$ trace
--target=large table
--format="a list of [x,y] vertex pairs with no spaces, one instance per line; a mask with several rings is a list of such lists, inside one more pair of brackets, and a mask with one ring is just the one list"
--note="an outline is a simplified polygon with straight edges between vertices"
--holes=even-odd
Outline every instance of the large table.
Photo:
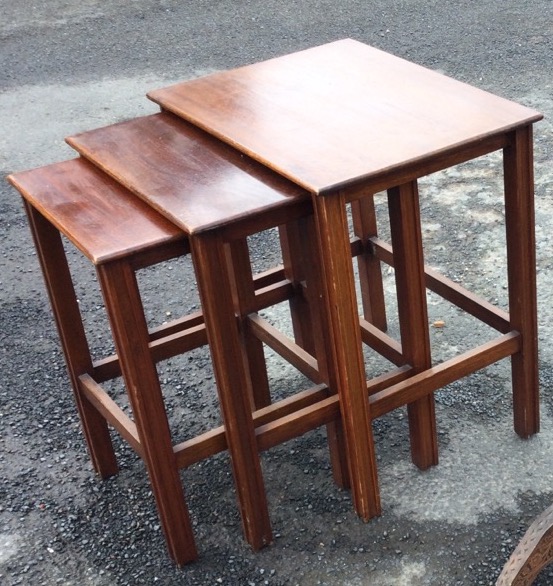
[[[413,461],[422,469],[438,463],[433,391],[504,357],[511,356],[515,431],[525,438],[539,429],[533,191],[532,124],[542,118],[538,112],[352,40],[347,39],[229,71],[225,71],[151,92],[148,96],[166,110],[184,118],[309,191],[314,208],[325,285],[323,295],[329,319],[332,352],[329,385],[338,391],[344,423],[354,501],[358,514],[365,520],[380,512],[380,505],[371,420],[401,405],[408,405]],[[503,150],[509,313],[494,307],[449,280],[424,267],[419,212],[417,178],[497,150]],[[397,282],[401,348],[370,326],[360,329],[347,223],[347,203],[355,205],[385,188],[388,192],[393,251],[374,236],[363,242],[381,259],[394,264]],[[427,286],[499,331],[499,337],[438,365],[432,365],[426,305]],[[396,362],[398,368],[390,374],[387,385],[372,387],[366,376],[362,351],[362,334]]]

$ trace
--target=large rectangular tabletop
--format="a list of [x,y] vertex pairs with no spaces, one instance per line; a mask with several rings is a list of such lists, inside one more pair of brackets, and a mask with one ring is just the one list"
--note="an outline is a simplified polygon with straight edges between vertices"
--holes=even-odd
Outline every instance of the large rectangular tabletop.
[[199,126],[314,193],[320,193],[372,179],[436,159],[444,153],[540,119],[542,115],[530,109],[351,39],[346,39],[263,62],[217,73],[150,92],[147,96],[158,104]]

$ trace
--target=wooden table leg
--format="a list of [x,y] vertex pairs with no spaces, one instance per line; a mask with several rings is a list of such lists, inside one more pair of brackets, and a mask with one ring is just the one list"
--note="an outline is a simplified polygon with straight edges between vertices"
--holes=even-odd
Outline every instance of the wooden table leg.
[[295,342],[312,355],[316,357],[316,341],[313,329],[314,325],[313,321],[312,308],[307,297],[301,293],[302,282],[305,282],[308,259],[302,243],[302,231],[305,227],[301,220],[298,220],[279,227],[279,233],[285,276],[296,285],[296,294],[291,298],[289,303]]
[[366,378],[362,350],[346,211],[345,196],[339,192],[323,196],[313,195],[324,284],[325,309],[328,316],[330,345],[332,353],[329,362],[329,377],[330,387],[338,392],[350,467],[352,494],[355,508],[360,517],[367,520],[381,512],[377,475],[376,460],[369,408]]
[[[314,217],[309,215],[280,228],[280,234],[285,272],[292,281],[305,281],[307,285],[303,292],[305,296],[295,296],[295,302],[290,304],[296,342],[316,358],[320,377],[319,382],[324,381],[329,385],[328,360],[330,353],[329,325],[326,321],[326,312],[322,303],[321,291],[324,285],[321,272]],[[340,487],[346,489],[351,487],[346,444],[342,421],[338,419],[327,424],[326,428],[334,481]]]
[[123,261],[115,261],[97,268],[127,391],[140,441],[142,454],[150,479],[169,553],[177,564],[181,565],[198,558],[190,520],[172,444],[171,436],[156,368],[148,344],[149,339],[147,326],[134,271],[129,264]]
[[249,376],[248,387],[252,403],[252,410],[263,408],[271,404],[271,398],[265,358],[263,344],[250,330],[245,324],[248,314],[252,312],[255,305],[255,286],[251,266],[248,244],[246,238],[234,240],[226,245],[229,274],[233,294],[234,308],[240,319],[241,324],[240,331],[244,352],[244,358],[248,366]]
[[504,150],[505,204],[510,322],[513,328],[521,333],[521,350],[512,356],[512,368],[514,419],[515,431],[522,437],[527,437],[539,431],[539,395],[537,329],[536,270],[534,217],[532,126],[527,126],[512,133],[510,143]]
[[248,379],[237,321],[234,311],[230,276],[228,272],[224,241],[216,234],[202,234],[191,237],[192,253],[218,390],[229,451],[231,458],[238,500],[241,512],[244,535],[255,550],[272,541],[272,536],[265,491],[252,416],[248,387]]
[[58,230],[30,205],[24,200],[31,230],[34,240],[57,326],[84,434],[95,471],[104,479],[118,473],[118,467],[107,423],[103,417],[80,391],[79,376],[86,373],[93,374],[92,360],[62,241]]
[[[402,351],[407,362],[414,368],[413,374],[429,369],[432,364],[427,309],[424,264],[417,183],[411,182],[388,190],[388,198],[397,292]],[[438,452],[434,397],[432,393],[408,405],[412,459],[419,468],[425,469],[438,463]]]
[[[360,286],[364,314],[364,318],[382,331],[387,331],[387,325],[385,301],[381,268],[381,263],[377,256],[367,251],[357,257]],[[374,196],[371,194],[351,203],[354,234],[364,242],[367,242],[369,238],[376,237],[378,233],[374,201]]]

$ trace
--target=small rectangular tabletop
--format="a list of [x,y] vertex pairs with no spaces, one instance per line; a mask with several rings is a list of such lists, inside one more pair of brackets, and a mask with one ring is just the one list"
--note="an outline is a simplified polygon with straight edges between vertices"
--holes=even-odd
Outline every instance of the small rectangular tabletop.
[[314,193],[321,193],[350,185],[436,158],[441,154],[539,120],[542,115],[530,109],[353,40],[347,39],[229,71],[224,71],[150,92],[148,97],[166,109],[176,113]]
[[[79,158],[7,176],[10,182],[34,208],[62,233],[96,265],[107,263],[119,258],[127,258],[137,251],[152,250],[170,242],[183,240],[182,231],[161,215],[154,213],[149,206],[86,160]],[[67,195],[69,189],[71,194],[70,202]]]

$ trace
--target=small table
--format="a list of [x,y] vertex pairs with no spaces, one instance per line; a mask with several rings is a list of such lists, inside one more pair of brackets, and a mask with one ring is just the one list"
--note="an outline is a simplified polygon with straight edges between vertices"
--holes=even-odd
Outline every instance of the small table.
[[[355,41],[346,39],[253,65],[218,73],[151,92],[149,98],[310,191],[315,211],[333,350],[329,384],[339,392],[351,469],[353,498],[358,514],[365,520],[381,512],[370,420],[401,405],[408,405],[413,461],[423,469],[438,462],[433,393],[436,389],[507,356],[512,356],[512,369],[515,431],[524,438],[539,430],[532,140],[532,124],[543,117],[539,113]],[[452,282],[424,269],[417,189],[417,178],[500,149],[504,158],[509,306],[509,314],[499,311]],[[396,271],[402,355],[407,365],[399,369],[388,387],[368,397],[348,235],[346,205],[387,188],[392,229],[393,260]],[[425,294],[429,281],[445,297],[500,331],[498,338],[434,367],[431,361]],[[389,251],[376,240],[372,243],[377,254],[386,259]]]

